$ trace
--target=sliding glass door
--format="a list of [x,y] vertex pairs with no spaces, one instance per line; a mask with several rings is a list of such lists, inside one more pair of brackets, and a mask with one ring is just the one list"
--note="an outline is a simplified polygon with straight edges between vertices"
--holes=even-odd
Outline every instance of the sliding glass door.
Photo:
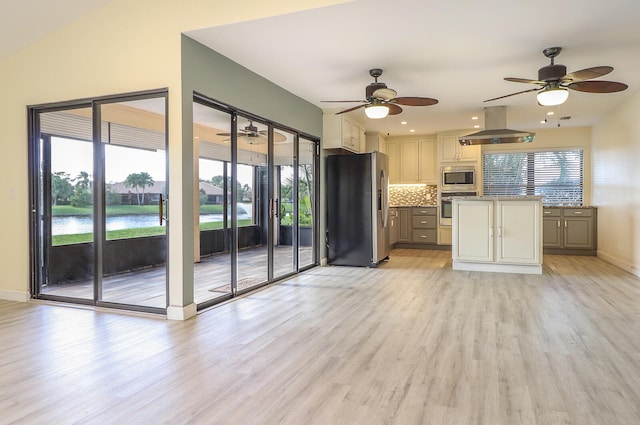
[[[300,243],[300,224],[314,230],[316,203],[314,199],[317,167],[317,141],[302,139],[293,131],[276,127],[256,117],[245,115],[223,105],[197,96],[193,106],[194,151],[197,156],[197,176],[199,193],[197,197],[198,225],[195,229],[194,284],[195,301],[201,308],[248,291],[298,271],[300,267],[298,257],[302,254],[302,267],[309,267],[317,263],[316,247],[313,237],[306,236],[304,243]],[[297,157],[299,139],[305,150],[302,163]],[[299,218],[300,214],[306,215],[303,223]]]
[[161,212],[167,195],[166,162],[166,98],[163,91],[82,102],[77,105],[59,105],[31,109],[32,210],[34,214],[32,225],[33,292],[35,297],[147,311],[165,311],[167,304],[166,261],[166,223]]

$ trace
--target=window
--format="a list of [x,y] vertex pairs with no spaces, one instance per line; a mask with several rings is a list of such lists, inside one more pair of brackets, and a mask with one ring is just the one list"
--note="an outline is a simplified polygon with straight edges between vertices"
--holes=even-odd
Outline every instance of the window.
[[506,153],[483,153],[483,194],[489,196],[504,196],[533,195],[542,196],[543,205],[583,205],[583,182],[584,178],[583,155],[582,148],[571,150]]

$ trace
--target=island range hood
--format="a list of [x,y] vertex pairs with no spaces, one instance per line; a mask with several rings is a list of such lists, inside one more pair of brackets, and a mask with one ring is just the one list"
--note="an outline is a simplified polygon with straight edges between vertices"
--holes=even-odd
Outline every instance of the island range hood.
[[485,130],[474,133],[464,136],[458,138],[460,144],[464,146],[474,145],[491,144],[520,143],[531,143],[534,139],[535,133],[516,130],[507,129],[506,126],[507,119],[506,114],[506,106],[495,106],[491,107],[485,107]]

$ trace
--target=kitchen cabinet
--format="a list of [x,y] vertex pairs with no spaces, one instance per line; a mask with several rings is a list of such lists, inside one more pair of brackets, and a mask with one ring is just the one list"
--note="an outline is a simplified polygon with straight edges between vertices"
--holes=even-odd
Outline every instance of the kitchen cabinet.
[[555,207],[548,207],[543,209],[543,245],[545,253],[556,254],[587,255],[596,255],[597,243],[597,209],[593,208],[577,208]]
[[463,146],[458,142],[458,137],[467,133],[456,133],[454,134],[441,133],[437,135],[438,153],[438,158],[441,163],[462,162],[477,162],[480,157],[481,148],[479,145]]
[[412,238],[411,229],[412,231],[412,219],[411,208],[407,207],[408,208],[397,208],[397,243],[410,243]]
[[398,140],[386,140],[386,152],[388,157],[389,163],[389,184],[395,184],[400,183],[400,144]]
[[392,248],[398,240],[398,213],[397,208],[389,208],[389,219],[388,224],[389,226],[390,244]]
[[453,205],[452,246],[453,270],[468,270],[539,274],[542,272],[542,205],[539,197],[506,198],[492,197],[454,198]]
[[387,154],[386,145],[386,141],[384,137],[378,132],[371,132],[367,131],[365,134],[365,151],[368,152],[378,151]]
[[323,117],[323,138],[322,145],[324,149],[344,149],[356,153],[364,152],[364,148],[360,145],[365,143],[364,128],[360,123],[353,119],[344,115],[326,114]]
[[390,161],[390,183],[411,184],[437,184],[438,177],[436,169],[436,159],[437,145],[435,139],[401,139],[399,140],[388,140],[386,143],[387,151]]
[[417,208],[415,206],[412,210],[412,243],[418,243],[435,244],[437,240],[437,207],[421,207]]

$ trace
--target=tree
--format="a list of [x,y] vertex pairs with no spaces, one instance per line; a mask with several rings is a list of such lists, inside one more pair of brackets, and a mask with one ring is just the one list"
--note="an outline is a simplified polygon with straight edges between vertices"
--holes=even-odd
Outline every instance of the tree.
[[[141,172],[139,173],[133,173],[128,175],[124,182],[126,187],[131,187],[135,188],[138,205],[142,205],[144,203],[145,187],[151,186],[155,183],[152,177],[146,172]],[[142,188],[142,201],[141,198],[138,188]]]
[[58,172],[54,172],[51,177],[51,185],[52,203],[54,206],[58,204],[58,201],[69,202],[70,197],[73,195],[73,187],[70,181],[70,175],[65,172],[60,171]]
[[83,171],[82,171],[76,176],[75,180],[74,178],[76,188],[81,188],[87,190],[91,187],[91,181],[87,172]]

